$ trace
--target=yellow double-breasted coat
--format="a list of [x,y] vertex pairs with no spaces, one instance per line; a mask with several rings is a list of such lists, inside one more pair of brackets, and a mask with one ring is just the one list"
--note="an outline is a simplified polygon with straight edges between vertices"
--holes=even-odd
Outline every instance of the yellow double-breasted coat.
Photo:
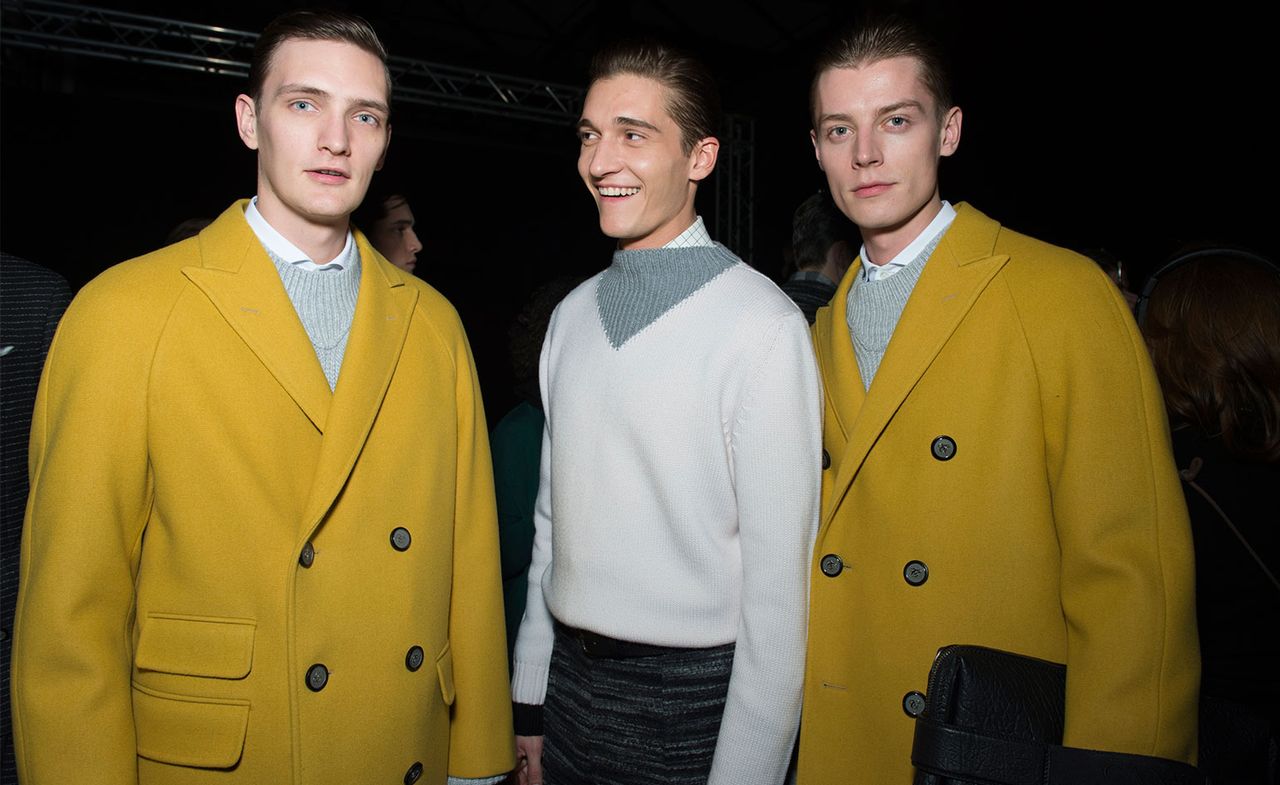
[[165,783],[444,783],[446,773],[475,778],[510,769],[512,755],[496,526],[485,420],[467,341],[454,310],[436,291],[387,263],[357,234],[363,264],[359,294],[340,376],[332,392],[276,271],[244,218],[241,201],[195,238],[109,269],[76,297],[53,342],[36,404],[30,453],[31,493],[23,542],[12,679],[16,754],[24,782]]
[[944,644],[981,644],[1067,664],[1065,744],[1194,761],[1199,660],[1195,625],[1192,545],[1183,499],[1172,460],[1162,399],[1141,338],[1121,298],[1094,263],[1082,257],[1010,231],[963,204],[911,294],[869,391],[864,391],[846,322],[846,296],[861,264],[856,261],[813,330],[825,395],[823,513],[811,571],[811,605],[799,766],[799,785],[911,782],[911,737],[934,654]]

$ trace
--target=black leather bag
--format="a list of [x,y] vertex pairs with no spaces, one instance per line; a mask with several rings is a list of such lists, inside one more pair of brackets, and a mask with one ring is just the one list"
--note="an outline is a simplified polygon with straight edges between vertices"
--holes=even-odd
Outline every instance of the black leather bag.
[[926,707],[917,719],[911,760],[916,768],[915,785],[1170,785],[1203,785],[1205,779],[1193,766],[1156,757],[1091,750],[1062,746],[1065,697],[1065,666],[1017,654],[977,646],[955,645],[941,648],[930,671]]

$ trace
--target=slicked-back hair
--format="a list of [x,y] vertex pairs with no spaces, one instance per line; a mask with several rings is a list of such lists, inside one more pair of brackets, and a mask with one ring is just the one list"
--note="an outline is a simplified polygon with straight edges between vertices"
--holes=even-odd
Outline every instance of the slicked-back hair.
[[904,18],[896,16],[874,17],[833,37],[821,51],[814,65],[810,90],[810,117],[816,127],[817,87],[819,78],[828,70],[844,68],[860,68],[880,61],[897,57],[912,57],[919,63],[921,80],[935,101],[937,117],[940,123],[954,105],[949,69],[943,48],[938,41],[922,28]]
[[846,216],[836,208],[831,196],[823,189],[803,201],[795,211],[793,218],[792,246],[796,270],[819,269],[825,264],[828,250],[838,242],[844,241],[856,249],[856,229]]
[[387,80],[387,97],[389,102],[392,88],[390,74],[386,67],[387,53],[376,32],[367,21],[356,15],[330,9],[298,9],[283,13],[268,24],[257,39],[250,64],[248,93],[254,101],[255,107],[260,107],[263,87],[275,54],[281,45],[290,40],[320,40],[341,42],[351,44],[377,57],[383,65]]
[[719,91],[709,69],[699,60],[669,45],[650,39],[636,39],[616,43],[597,52],[592,61],[589,73],[590,84],[619,75],[633,75],[655,80],[666,88],[666,110],[681,131],[682,149],[687,156],[701,139],[717,136],[721,112]]

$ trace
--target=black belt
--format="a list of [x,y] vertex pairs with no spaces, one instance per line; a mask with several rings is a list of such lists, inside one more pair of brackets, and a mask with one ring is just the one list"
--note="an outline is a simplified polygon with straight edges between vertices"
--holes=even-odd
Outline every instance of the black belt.
[[570,627],[566,625],[558,625],[563,632],[578,642],[588,657],[604,659],[624,659],[656,656],[688,652],[689,648],[659,646],[616,639],[589,631]]

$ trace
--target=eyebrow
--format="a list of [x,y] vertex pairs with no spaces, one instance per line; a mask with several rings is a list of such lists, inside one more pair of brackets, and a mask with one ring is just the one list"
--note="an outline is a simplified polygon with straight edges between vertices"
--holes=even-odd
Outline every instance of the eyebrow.
[[[624,116],[619,116],[614,118],[613,123],[616,126],[626,126],[637,127],[659,133],[661,133],[661,129],[649,122],[641,119]],[[579,120],[576,126],[577,130],[588,130],[597,131],[599,130],[593,122],[584,117]]]
[[641,119],[623,116],[614,117],[614,125],[625,126],[634,126],[657,132],[661,132],[659,128],[651,123]]
[[[281,86],[276,93],[277,97],[288,94],[296,94],[309,95],[325,99],[332,98],[332,94],[320,88],[300,83],[289,83]],[[384,102],[371,99],[359,99],[351,104],[355,107],[371,109],[378,111],[388,116],[390,112],[389,106]]]
[[[879,109],[876,116],[881,116],[894,113],[908,108],[915,109],[924,114],[925,109],[922,103],[913,99],[908,99],[888,105]],[[831,113],[822,115],[819,119],[819,125],[823,124],[830,121],[847,122],[852,123],[853,119],[851,115],[844,113]]]
[[881,115],[893,113],[905,109],[915,109],[924,114],[924,107],[922,103],[913,99],[908,99],[887,106],[880,109],[879,114]]

